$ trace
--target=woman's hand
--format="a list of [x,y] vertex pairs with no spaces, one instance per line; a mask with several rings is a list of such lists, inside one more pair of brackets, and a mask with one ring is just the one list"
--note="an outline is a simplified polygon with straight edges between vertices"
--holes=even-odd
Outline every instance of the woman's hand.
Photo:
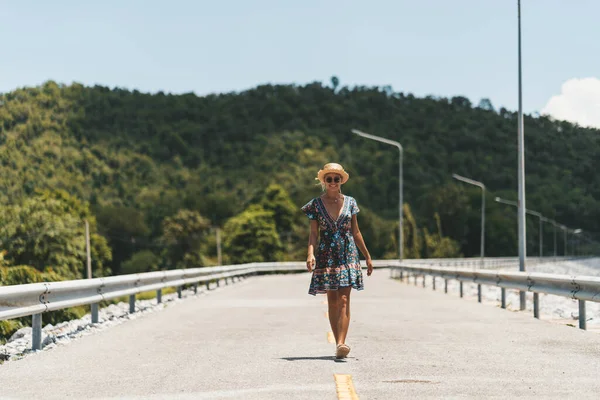
[[372,273],[373,271],[373,267],[372,260],[370,257],[366,259],[367,267],[367,274],[369,277]]
[[314,269],[316,262],[314,254],[309,254],[306,262],[308,272],[312,272],[313,268]]

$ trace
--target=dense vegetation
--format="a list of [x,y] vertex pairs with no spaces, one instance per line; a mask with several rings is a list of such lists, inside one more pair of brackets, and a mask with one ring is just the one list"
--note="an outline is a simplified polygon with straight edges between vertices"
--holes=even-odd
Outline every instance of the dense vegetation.
[[[486,254],[490,256],[517,255],[516,210],[493,202],[495,195],[514,200],[517,186],[516,114],[503,109],[495,110],[487,99],[475,107],[465,98],[420,98],[379,87],[338,87],[336,78],[333,85],[265,85],[244,92],[205,96],[153,94],[102,87],[66,86],[50,81],[39,87],[17,89],[0,97],[0,264],[5,269],[28,268],[65,278],[83,277],[85,261],[84,220],[90,222],[94,276],[216,264],[216,230],[221,230],[224,263],[301,259],[305,258],[308,222],[298,209],[320,191],[313,177],[324,162],[342,162],[352,177],[342,190],[356,198],[361,209],[359,223],[374,259],[397,256],[398,154],[395,148],[354,136],[349,130],[356,128],[401,142],[404,147],[405,257],[475,256],[479,254],[480,212],[480,189],[452,180],[453,172],[484,182],[487,188],[486,215]],[[595,172],[600,166],[600,132],[541,117],[525,117],[526,146],[527,206],[570,227],[583,229],[589,237],[600,228],[600,179]],[[528,253],[538,255],[537,221],[529,219]],[[551,227],[546,224],[545,255],[553,253]],[[2,284],[21,283],[24,278],[8,279],[2,273]],[[559,255],[564,252],[559,239]]]

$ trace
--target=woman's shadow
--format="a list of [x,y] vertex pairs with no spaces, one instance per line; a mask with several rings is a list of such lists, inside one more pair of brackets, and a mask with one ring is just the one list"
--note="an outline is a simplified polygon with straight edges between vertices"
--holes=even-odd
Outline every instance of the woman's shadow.
[[280,359],[288,361],[297,361],[312,360],[316,360],[331,361],[345,363],[347,359],[338,359],[334,356],[318,356],[316,357],[284,357],[280,358]]

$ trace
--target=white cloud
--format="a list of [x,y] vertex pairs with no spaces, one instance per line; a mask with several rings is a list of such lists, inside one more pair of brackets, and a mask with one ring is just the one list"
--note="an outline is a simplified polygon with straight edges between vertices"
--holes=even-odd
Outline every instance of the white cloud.
[[587,127],[600,128],[600,79],[592,77],[579,79],[574,78],[567,81],[562,85],[560,95],[552,96],[548,101],[546,105],[542,110],[541,114],[548,115],[557,120],[566,120]]

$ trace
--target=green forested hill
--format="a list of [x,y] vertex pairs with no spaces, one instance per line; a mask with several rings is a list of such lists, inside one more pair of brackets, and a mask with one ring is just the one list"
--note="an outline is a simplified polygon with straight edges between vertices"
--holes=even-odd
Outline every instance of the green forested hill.
[[[52,246],[40,252],[40,243],[50,240],[57,249],[56,237],[81,236],[83,219],[90,219],[95,237],[97,271],[120,272],[210,264],[216,262],[214,227],[222,227],[226,263],[254,259],[300,259],[305,257],[308,224],[298,208],[320,192],[313,177],[325,162],[340,162],[352,176],[342,190],[359,201],[361,227],[374,257],[394,256],[396,245],[398,173],[398,150],[351,134],[352,127],[402,142],[404,151],[407,256],[418,257],[455,254],[454,239],[465,257],[479,254],[479,191],[451,179],[452,172],[482,181],[488,186],[486,251],[489,256],[516,255],[516,211],[493,202],[494,195],[516,200],[517,178],[517,113],[494,109],[485,99],[477,108],[464,98],[421,98],[377,87],[330,87],[321,84],[262,86],[244,92],[205,96],[153,94],[102,87],[64,86],[49,81],[40,87],[19,89],[0,96],[0,249],[6,251],[0,265],[31,265],[41,270],[49,265],[77,276],[77,263],[84,265],[83,241],[68,242],[73,258],[50,258]],[[600,227],[600,131],[530,116],[525,119],[527,206],[572,227],[599,233]],[[533,219],[528,226],[529,253],[537,254],[537,225]],[[66,214],[73,222],[58,228],[48,220],[65,221]],[[548,226],[546,243],[552,243]]]

